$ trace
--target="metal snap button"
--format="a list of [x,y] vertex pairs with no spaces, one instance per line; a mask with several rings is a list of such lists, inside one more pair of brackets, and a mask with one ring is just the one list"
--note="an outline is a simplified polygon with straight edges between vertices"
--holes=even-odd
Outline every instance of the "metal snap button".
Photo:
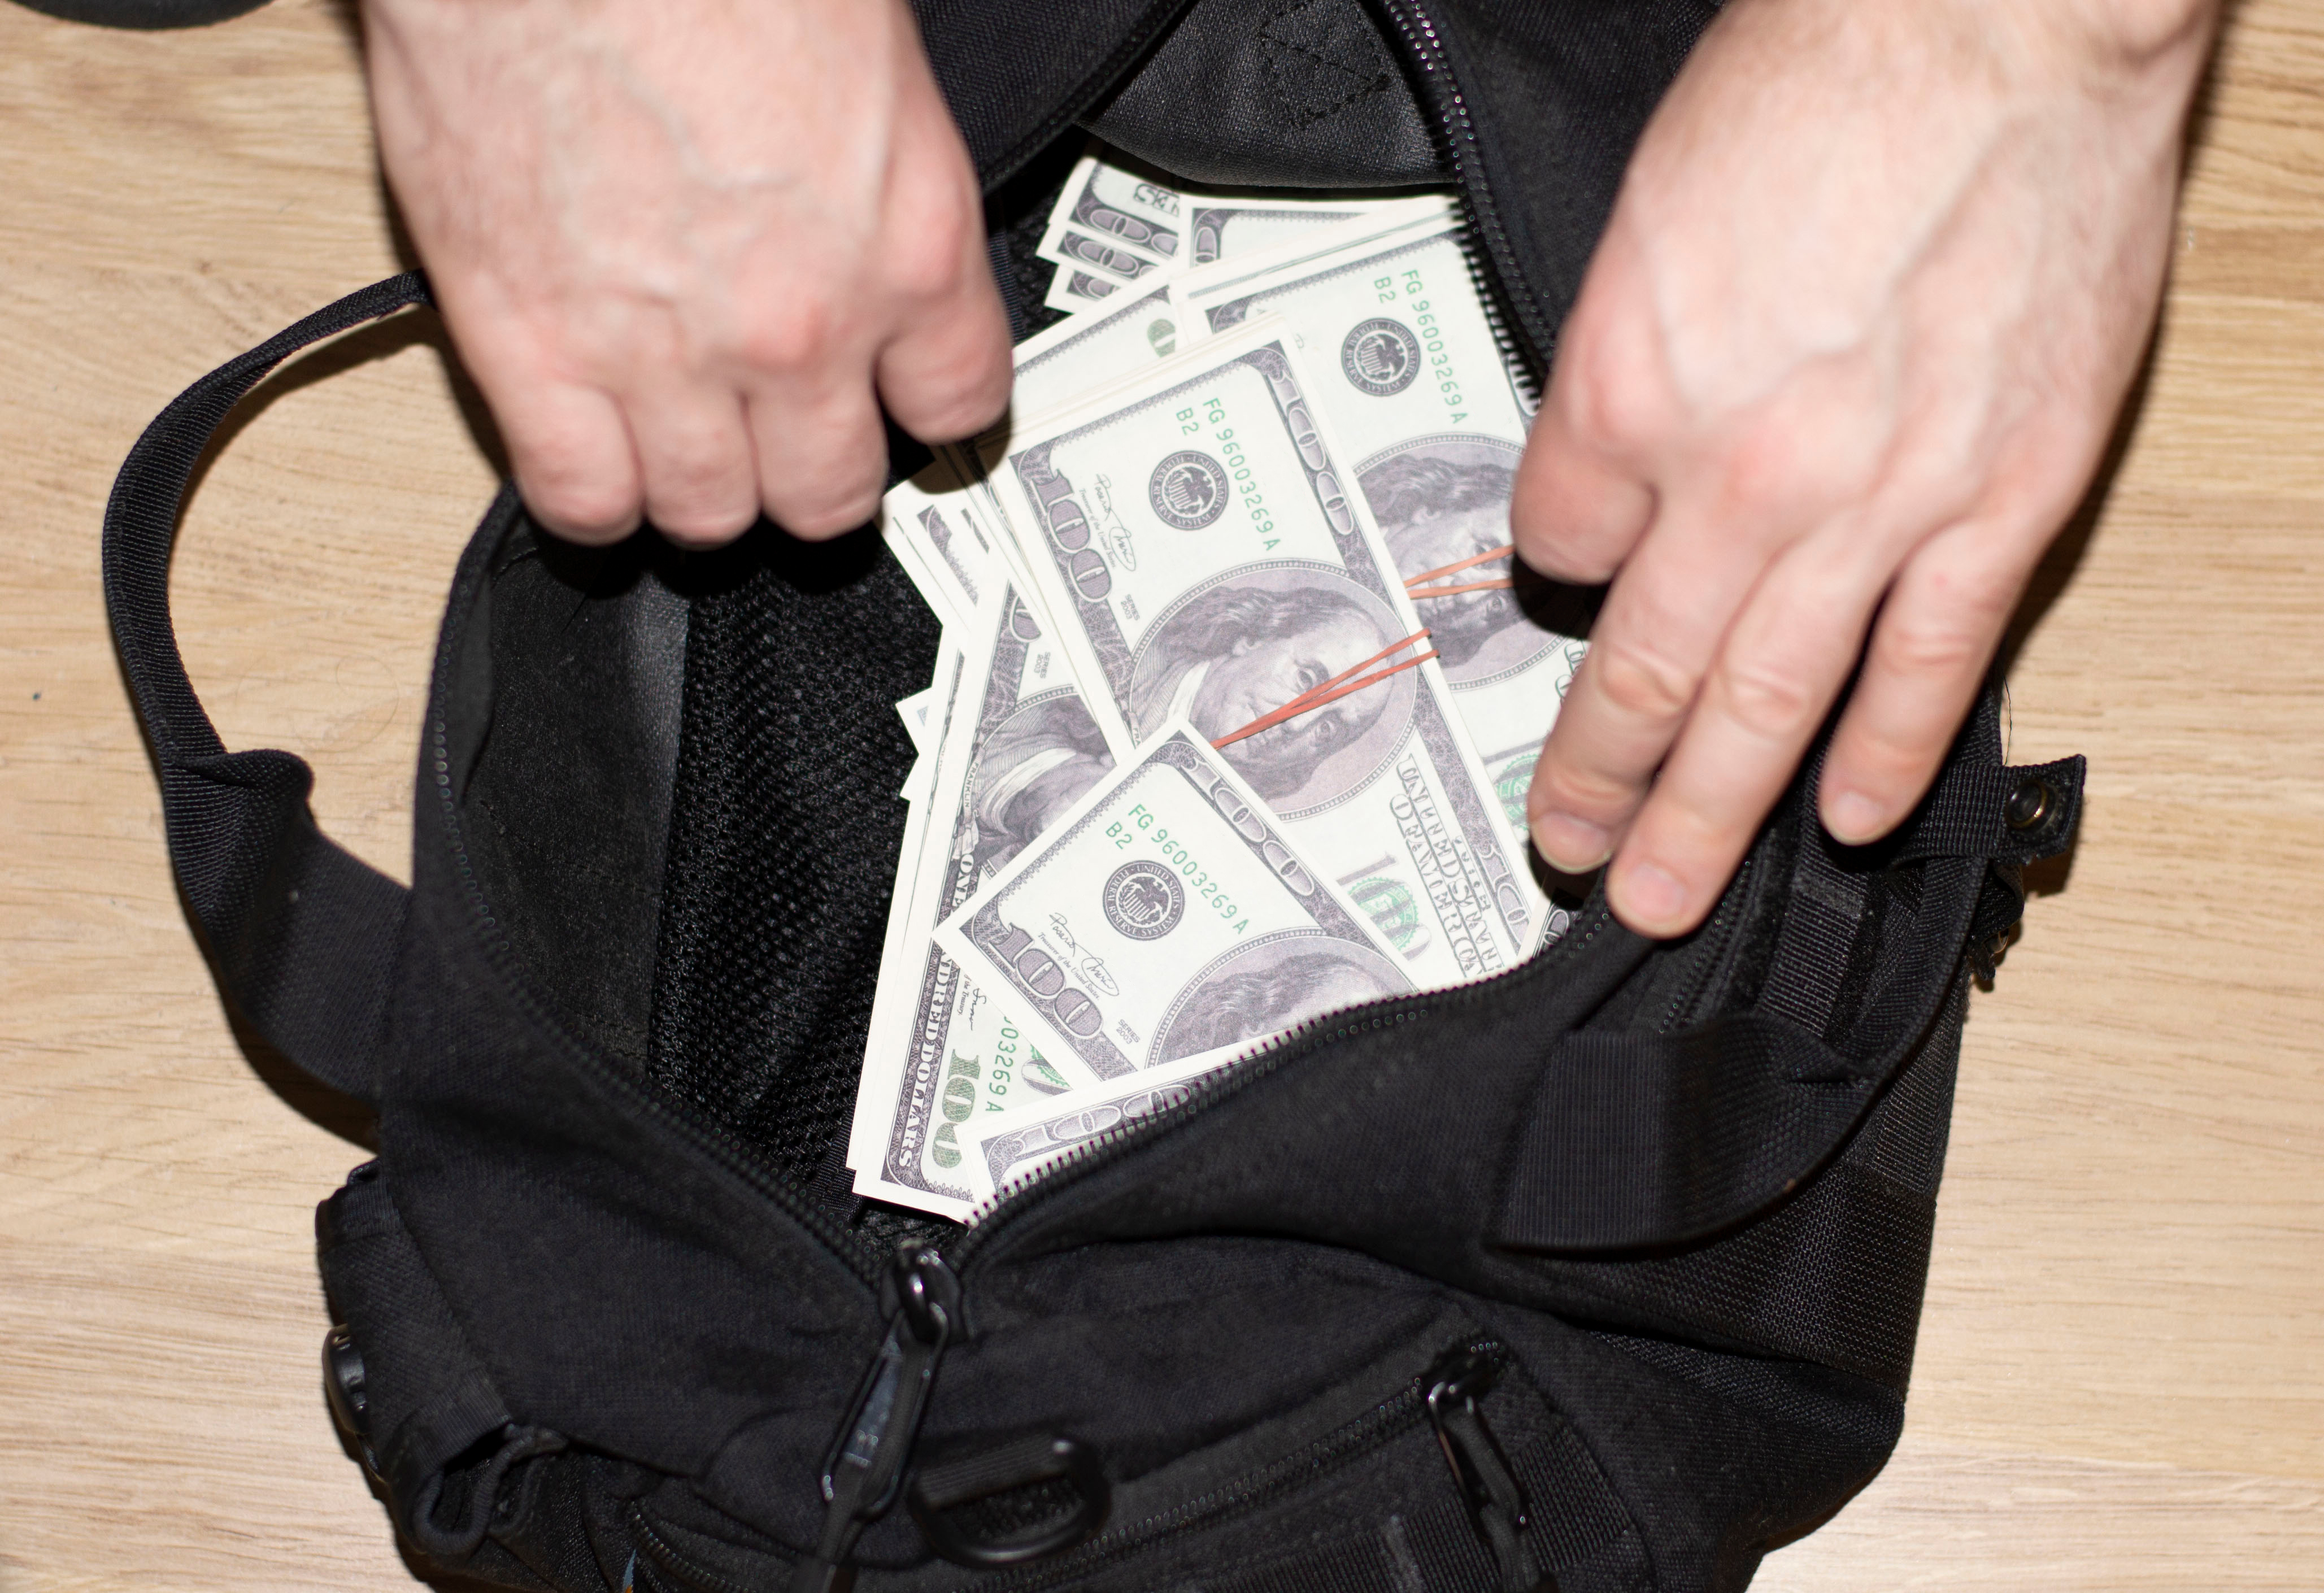
[[2048,818],[2053,807],[2053,794],[2045,781],[2034,777],[2029,777],[2018,784],[2009,796],[2005,806],[2004,818],[2009,828],[2021,832],[2035,829]]

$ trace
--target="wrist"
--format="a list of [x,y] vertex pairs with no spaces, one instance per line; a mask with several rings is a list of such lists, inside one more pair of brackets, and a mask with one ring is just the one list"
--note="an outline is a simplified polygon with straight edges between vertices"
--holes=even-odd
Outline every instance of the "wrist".
[[1778,5],[1829,5],[1836,15],[1861,22],[1877,51],[1908,50],[1944,75],[1957,75],[1997,89],[2181,102],[2192,92],[2216,33],[2224,0],[1773,0]]
[[2192,53],[2199,56],[2207,50],[2221,11],[2221,0],[2049,0],[2065,28],[2097,59],[2124,65],[2144,65],[2164,58]]

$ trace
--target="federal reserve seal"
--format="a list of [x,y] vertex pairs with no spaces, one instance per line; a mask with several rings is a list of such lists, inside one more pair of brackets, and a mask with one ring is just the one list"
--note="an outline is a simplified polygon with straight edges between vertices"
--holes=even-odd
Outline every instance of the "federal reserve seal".
[[1228,500],[1228,480],[1224,469],[1216,460],[1201,451],[1186,450],[1172,454],[1157,466],[1149,481],[1149,501],[1155,513],[1166,522],[1183,530],[1201,529],[1216,521],[1223,512]]
[[1118,932],[1135,941],[1152,941],[1168,934],[1182,919],[1185,903],[1185,889],[1176,874],[1157,862],[1139,861],[1125,864],[1111,874],[1100,898],[1106,918]]
[[1413,332],[1397,319],[1377,317],[1359,324],[1347,335],[1342,345],[1342,370],[1348,380],[1360,390],[1373,396],[1387,397],[1401,392],[1416,380],[1420,364],[1421,348]]

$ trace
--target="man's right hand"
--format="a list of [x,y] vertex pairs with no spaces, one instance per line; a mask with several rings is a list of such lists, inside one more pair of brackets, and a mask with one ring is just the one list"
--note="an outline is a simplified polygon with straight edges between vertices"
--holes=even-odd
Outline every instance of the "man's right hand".
[[370,79],[383,162],[456,342],[501,425],[525,502],[541,525],[578,541],[614,541],[647,519],[678,542],[702,547],[731,539],[763,512],[798,536],[826,539],[870,520],[885,480],[881,405],[906,429],[929,442],[972,435],[1002,411],[1011,377],[1008,327],[986,259],[978,183],[902,0],[364,0]]

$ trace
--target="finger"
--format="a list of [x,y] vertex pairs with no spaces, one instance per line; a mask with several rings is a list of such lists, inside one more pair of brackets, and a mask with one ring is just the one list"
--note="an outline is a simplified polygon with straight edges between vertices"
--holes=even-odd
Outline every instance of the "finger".
[[1766,570],[1729,626],[1677,739],[1623,840],[1607,879],[1609,904],[1622,921],[1638,933],[1665,939],[1692,930],[1710,911],[1792,777],[1848,677],[1879,592],[1879,567],[1846,556],[1856,537],[1840,527],[1829,527],[1796,542]]
[[1590,585],[1608,580],[1631,552],[1653,519],[1655,497],[1647,483],[1576,443],[1546,412],[1536,421],[1517,478],[1511,507],[1512,532],[1519,555],[1528,566],[1556,579]]
[[1975,520],[1960,523],[1924,541],[1905,563],[1877,619],[1860,681],[1835,732],[1821,780],[1819,807],[1824,824],[1839,841],[1857,845],[1885,835],[1906,816],[1930,787],[1971,704],[2045,539]]
[[956,288],[913,317],[881,350],[875,367],[876,388],[890,417],[910,435],[928,443],[948,442],[977,434],[997,420],[1007,406],[1013,373],[1008,318],[981,247],[963,262]]
[[755,452],[761,500],[768,516],[795,536],[812,540],[827,539],[866,523],[876,512],[886,474],[886,438],[868,382],[860,377],[853,382],[834,382],[816,391],[789,386],[754,392],[747,410]]
[[638,455],[646,518],[662,533],[681,546],[704,548],[729,542],[758,519],[759,493],[752,441],[739,395],[716,384],[671,384],[641,391],[625,403],[624,411]]
[[1654,319],[1622,302],[1634,288],[1620,237],[1610,235],[1569,319],[1544,404],[1530,432],[1513,496],[1512,524],[1518,550],[1528,565],[1559,579],[1585,584],[1606,582],[1629,556],[1653,519],[1656,500],[1641,462],[1641,440],[1663,434],[1662,357],[1653,340]]
[[994,281],[977,174],[943,98],[923,65],[899,89],[895,152],[882,238],[882,272],[901,311],[879,353],[874,375],[879,394],[896,423],[922,442],[945,442],[973,435],[997,420],[1007,404],[1012,373],[1010,324]]
[[1568,872],[1584,872],[1607,861],[1683,725],[1731,618],[1749,591],[1764,557],[1754,539],[1716,535],[1699,517],[1665,514],[1643,538],[1592,628],[1591,645],[1547,739],[1527,798],[1534,840],[1547,861]]
[[642,479],[624,414],[609,395],[590,387],[547,383],[514,393],[496,391],[479,371],[477,379],[500,425],[510,456],[512,474],[533,520],[557,536],[591,546],[619,541],[638,529],[643,504]]

